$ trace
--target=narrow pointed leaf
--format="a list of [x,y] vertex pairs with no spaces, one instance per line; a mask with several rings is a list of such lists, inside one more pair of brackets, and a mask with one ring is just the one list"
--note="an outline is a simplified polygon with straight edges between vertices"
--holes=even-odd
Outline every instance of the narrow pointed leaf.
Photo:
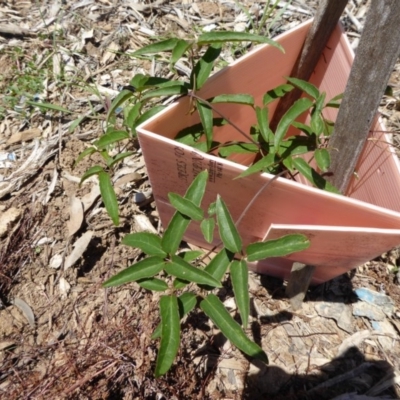
[[254,97],[248,94],[223,94],[217,96],[213,98],[211,102],[214,103],[231,103],[254,106]]
[[129,138],[129,133],[123,130],[116,130],[105,134],[102,137],[93,143],[99,149],[103,149],[107,146],[125,139]]
[[187,286],[190,282],[179,278],[175,278],[173,282],[173,287],[178,290],[182,289]]
[[313,103],[310,99],[306,98],[301,98],[294,103],[284,115],[280,121],[277,127],[275,134],[275,139],[274,141],[275,149],[278,149],[280,143],[284,137],[287,132],[289,127],[297,118],[311,107]]
[[215,227],[215,222],[213,218],[207,218],[209,219],[205,219],[201,222],[200,227],[204,237],[207,242],[210,243],[213,241],[213,235]]
[[110,116],[114,113],[116,109],[134,95],[133,91],[127,90],[122,90],[113,101],[109,110],[108,111],[106,119],[109,120]]
[[265,171],[267,168],[272,166],[277,163],[275,154],[269,153],[269,154],[261,159],[251,166],[249,167],[238,176],[238,178],[241,178],[261,171]]
[[228,157],[232,154],[242,154],[257,153],[259,149],[259,145],[252,143],[236,143],[234,144],[229,144],[225,145],[219,149],[219,155],[222,157]]
[[314,112],[311,117],[311,126],[313,133],[314,133],[318,136],[320,136],[322,134],[324,127],[324,123],[322,117],[320,113]]
[[268,358],[262,348],[248,338],[243,330],[240,326],[231,316],[217,296],[213,294],[209,294],[205,299],[200,302],[200,307],[204,312],[231,342],[233,344],[240,350],[252,357],[259,359],[268,364]]
[[[195,294],[194,293],[186,292],[179,296],[178,299],[179,314],[180,318],[181,319],[191,311],[192,311],[195,306],[197,302],[197,298]],[[151,337],[152,339],[156,339],[161,336],[162,327],[160,323],[156,328],[153,333]]]
[[87,179],[92,176],[94,175],[98,175],[100,172],[104,172],[104,171],[103,167],[99,166],[94,166],[85,171],[85,172],[81,178],[80,183],[81,184]]
[[200,221],[204,219],[204,213],[202,209],[196,205],[191,201],[175,193],[168,193],[168,197],[170,202],[173,207],[181,213],[185,215],[193,220]]
[[138,280],[137,283],[142,287],[148,290],[153,291],[166,291],[168,288],[168,284],[164,281],[160,279],[152,277],[150,278],[146,278]]
[[221,52],[221,44],[217,43],[216,44],[210,45],[204,54],[199,61],[198,61],[193,69],[190,81],[191,87],[198,90],[202,87],[209,77],[213,68],[214,62],[219,56]]
[[209,32],[201,34],[197,42],[199,45],[203,45],[211,43],[223,42],[248,41],[255,43],[265,43],[275,47],[284,52],[283,47],[278,43],[264,36],[244,32],[224,31],[218,32]]
[[114,188],[111,182],[110,176],[105,172],[103,171],[98,174],[99,180],[100,193],[107,212],[112,220],[115,226],[119,226],[119,216],[118,203]]
[[223,247],[219,252],[204,269],[206,272],[213,276],[216,280],[221,281],[228,268],[229,264],[230,264],[234,257],[234,253],[231,252]]
[[165,263],[164,269],[167,273],[180,279],[195,283],[209,285],[215,287],[222,287],[221,283],[218,281],[208,273],[201,269],[197,268],[186,262],[181,258],[177,256],[172,256],[170,262]]
[[134,106],[129,109],[126,117],[124,120],[125,125],[129,128],[131,128],[132,127],[139,116],[140,115],[140,111],[143,105],[142,102],[137,102]]
[[260,131],[262,137],[266,143],[270,143],[270,141],[273,141],[273,133],[269,126],[268,108],[264,108],[256,107],[256,112],[257,120]]
[[177,85],[173,86],[169,86],[156,89],[147,91],[143,93],[142,100],[154,98],[156,97],[167,96],[186,94],[188,93],[188,92],[187,88],[181,85]]
[[269,240],[265,242],[259,242],[248,245],[246,250],[247,256],[248,261],[258,261],[266,258],[273,257],[281,257],[300,251],[307,249],[310,245],[310,241],[305,235],[299,234],[290,234],[277,239]]
[[208,176],[208,172],[209,171],[205,170],[201,172],[200,172],[193,181],[187,190],[184,197],[189,200],[193,202],[195,205],[200,206],[202,200],[205,193],[205,191],[207,183]]
[[173,50],[179,40],[180,39],[172,38],[174,39],[169,39],[151,44],[143,47],[130,54],[132,56],[140,56],[145,55],[156,54],[162,52],[169,51]]
[[226,248],[232,252],[236,253],[241,251],[242,245],[242,241],[235,225],[230,214],[226,205],[219,195],[218,195],[216,203],[216,211],[218,227],[220,236],[223,243]]
[[199,250],[188,250],[190,251],[186,251],[179,253],[179,257],[180,257],[187,262],[189,262],[189,263],[199,257],[203,256],[204,254],[204,252]]
[[[162,239],[162,249],[169,254],[175,254],[178,248],[184,234],[187,228],[190,223],[190,219],[179,212],[176,212],[169,223]],[[208,171],[203,171],[198,174],[189,187],[185,195],[185,198],[191,201],[198,206],[200,205],[205,192],[208,176]]]
[[166,373],[170,368],[178,352],[180,341],[180,323],[178,302],[176,296],[172,295],[168,296],[162,296],[160,300],[160,306],[161,322],[162,328],[160,345],[157,358],[155,372],[155,376],[159,377]]
[[341,94],[340,94],[331,99],[326,105],[326,107],[337,108],[339,108],[341,103],[341,101],[343,97],[343,93]]
[[172,53],[170,65],[173,67],[177,61],[181,58],[186,51],[191,45],[191,43],[186,41],[182,39],[179,39],[173,48]]
[[207,105],[201,102],[202,101],[197,101],[196,104],[197,104],[197,108],[200,118],[204,131],[206,137],[207,149],[208,150],[210,150],[212,141],[213,141],[213,112],[211,108]]
[[330,164],[330,154],[328,150],[324,148],[319,149],[315,150],[314,154],[316,162],[321,171],[325,172],[328,171]]
[[133,130],[135,130],[137,126],[138,126],[149,119],[150,118],[158,113],[163,110],[166,106],[160,105],[159,106],[155,106],[145,112],[139,117],[137,118],[135,122],[131,128]]
[[287,77],[286,79],[293,85],[301,90],[310,96],[314,99],[317,99],[320,95],[318,88],[314,85],[306,81],[297,78],[291,77]]
[[263,97],[263,104],[264,106],[269,104],[277,99],[281,98],[282,97],[287,93],[291,91],[294,87],[292,85],[286,84],[282,84],[271,90],[266,93]]
[[122,152],[124,153],[119,153],[117,154],[113,157],[108,160],[107,161],[107,166],[110,168],[115,165],[115,164],[132,155],[134,153],[132,152]]
[[115,275],[103,283],[103,287],[107,287],[116,286],[129,282],[137,281],[144,278],[148,278],[152,277],[156,275],[163,269],[164,265],[164,261],[161,257],[153,256],[140,261],[137,263],[125,269],[119,273]]
[[243,259],[239,261],[235,259],[230,265],[231,279],[233,288],[236,304],[239,310],[243,326],[246,330],[248,324],[248,320],[250,311],[250,301],[248,283],[248,270],[246,262]]
[[152,256],[156,256],[165,257],[168,255],[162,250],[161,243],[161,238],[153,233],[145,232],[137,232],[139,233],[128,234],[123,238],[122,243],[131,247],[136,248],[140,248],[145,254]]
[[327,181],[310,166],[304,159],[300,158],[296,158],[292,161],[296,169],[308,180],[318,188],[324,190],[328,191],[333,193],[340,194],[340,191]]

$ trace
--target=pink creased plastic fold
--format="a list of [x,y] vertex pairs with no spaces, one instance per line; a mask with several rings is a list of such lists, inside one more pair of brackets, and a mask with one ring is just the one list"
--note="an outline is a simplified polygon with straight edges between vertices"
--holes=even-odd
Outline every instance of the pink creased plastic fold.
[[[278,178],[259,195],[238,228],[245,244],[260,240],[272,239],[288,233],[305,233],[312,243],[309,249],[284,258],[266,260],[248,265],[255,271],[284,278],[288,277],[293,260],[316,266],[313,283],[324,282],[361,264],[400,244],[400,174],[399,163],[382,125],[377,118],[374,128],[366,144],[346,197],[331,194],[311,187],[306,184]],[[236,220],[264,183],[272,178],[270,174],[254,175],[240,179],[234,179],[253,161],[248,156],[238,155],[229,160],[200,152],[173,140],[177,133],[184,128],[199,122],[197,114],[189,114],[189,99],[184,97],[138,127],[138,133],[156,203],[162,223],[165,227],[175,210],[168,203],[167,193],[172,191],[183,194],[197,173],[207,168],[210,174],[209,183],[203,204],[205,209],[220,194],[227,204]],[[261,104],[263,93],[285,82],[285,76],[289,76],[310,25],[311,20],[276,38],[285,49],[285,55],[272,46],[260,46],[211,78],[198,94],[204,98],[230,93],[249,93],[254,96],[257,104]],[[327,45],[310,81],[327,93],[329,99],[344,91],[353,59],[353,52],[339,24]],[[247,132],[255,122],[254,112],[248,107],[220,105],[220,111]],[[205,248],[211,248],[203,239],[198,224],[191,223],[184,240]],[[216,141],[244,140],[229,124],[215,129]],[[325,115],[330,119],[335,120],[337,110],[331,109]],[[271,116],[277,104],[273,104],[270,110]]]

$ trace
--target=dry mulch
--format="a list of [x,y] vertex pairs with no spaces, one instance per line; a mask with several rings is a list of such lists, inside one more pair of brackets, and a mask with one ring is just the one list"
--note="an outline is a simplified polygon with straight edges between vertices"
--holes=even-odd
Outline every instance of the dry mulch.
[[[118,244],[125,233],[150,229],[161,232],[157,211],[151,197],[135,204],[134,193],[151,193],[145,166],[137,144],[132,144],[135,155],[126,160],[117,191],[120,202],[121,225],[115,229],[99,199],[97,182],[92,178],[79,188],[79,179],[87,168],[95,164],[96,158],[86,159],[73,169],[75,158],[104,132],[105,111],[115,95],[136,73],[167,74],[164,64],[139,61],[129,57],[129,52],[151,42],[154,37],[172,34],[182,38],[204,27],[244,29],[249,27],[249,14],[256,25],[261,18],[264,2],[241,1],[242,9],[235,1],[173,2],[159,0],[152,2],[116,1],[1,1],[0,20],[0,151],[15,153],[17,159],[10,168],[0,169],[0,222],[7,216],[6,230],[2,233],[0,226],[0,396],[9,399],[244,399],[330,399],[351,393],[400,399],[400,314],[400,284],[392,270],[399,265],[399,253],[394,250],[346,275],[311,289],[302,309],[293,313],[284,294],[285,281],[251,274],[252,317],[250,333],[270,357],[270,366],[261,365],[246,358],[225,341],[202,313],[193,314],[183,323],[182,346],[174,366],[165,377],[156,380],[153,374],[158,344],[149,338],[158,323],[158,297],[134,284],[108,290],[100,288],[104,280],[141,257],[141,252]],[[358,287],[366,287],[387,294],[394,302],[394,315],[385,319],[386,332],[376,333],[369,318],[351,316],[352,306],[357,300],[353,290]],[[285,8],[285,1],[274,11],[261,32],[276,35],[311,17],[315,11],[316,1],[293,1]],[[342,20],[354,47],[360,35],[368,1],[352,0]],[[395,130],[399,128],[399,64],[391,79],[393,96],[382,99],[381,110],[387,126]],[[69,109],[73,114],[61,116],[56,112],[44,112],[29,106],[25,100],[32,96]],[[78,260],[65,268],[76,240],[83,236],[89,239]],[[350,313],[350,325],[319,314],[320,307],[327,307],[333,312]],[[222,294],[227,302],[233,297],[229,280]],[[85,212],[80,216],[73,210],[78,199]],[[86,116],[74,130],[69,130],[77,117]],[[228,63],[240,55],[227,52],[224,57]],[[399,144],[399,136],[394,133],[394,143]]]

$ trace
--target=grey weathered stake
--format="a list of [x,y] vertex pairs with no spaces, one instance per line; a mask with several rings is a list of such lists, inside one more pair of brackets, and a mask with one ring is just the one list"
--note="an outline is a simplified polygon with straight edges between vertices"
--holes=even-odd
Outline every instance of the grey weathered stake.
[[345,193],[365,143],[386,86],[400,51],[400,0],[372,0],[370,6],[361,38],[357,50],[342,102],[329,144],[331,156],[331,165],[330,170],[333,174],[329,179],[341,192]]

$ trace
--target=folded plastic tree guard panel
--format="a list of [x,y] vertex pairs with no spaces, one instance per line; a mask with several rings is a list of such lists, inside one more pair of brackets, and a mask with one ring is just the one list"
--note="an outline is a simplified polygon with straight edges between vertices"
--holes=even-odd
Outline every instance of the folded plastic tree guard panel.
[[[283,278],[288,278],[293,261],[316,266],[313,283],[324,282],[352,269],[400,244],[400,182],[399,163],[381,123],[377,117],[346,195],[342,196],[311,187],[300,179],[295,181],[280,177],[274,180],[256,199],[238,227],[245,245],[260,240],[274,239],[289,233],[303,233],[310,239],[311,244],[308,249],[283,258],[268,259],[248,265],[254,271]],[[220,195],[227,204],[235,221],[263,185],[274,177],[269,174],[255,174],[234,180],[253,161],[249,155],[237,154],[229,159],[222,159],[213,154],[206,154],[173,140],[178,132],[199,122],[197,113],[190,113],[190,99],[186,96],[142,124],[137,130],[155,200],[162,223],[165,227],[175,211],[167,200],[169,191],[184,194],[188,186],[199,172],[205,169],[209,170],[209,181],[203,203],[204,209]],[[290,74],[311,23],[308,21],[274,39],[284,47],[285,53],[268,45],[259,46],[240,59],[211,77],[197,95],[205,99],[221,94],[246,93],[253,95],[257,104],[261,104],[264,93],[285,82],[285,77]],[[338,25],[328,43],[310,80],[330,99],[344,91],[353,61],[353,52],[340,25]],[[238,105],[218,104],[218,110],[247,133],[256,122],[252,108]],[[233,140],[243,141],[243,137],[228,124],[214,129],[215,140],[222,142]],[[205,248],[211,247],[203,238],[198,223],[192,222],[185,236],[185,241]],[[328,119],[335,120],[337,110],[331,108],[324,114]],[[277,103],[273,103],[268,114],[272,116]],[[214,245],[220,241],[215,236]],[[299,133],[292,130],[289,135]]]

